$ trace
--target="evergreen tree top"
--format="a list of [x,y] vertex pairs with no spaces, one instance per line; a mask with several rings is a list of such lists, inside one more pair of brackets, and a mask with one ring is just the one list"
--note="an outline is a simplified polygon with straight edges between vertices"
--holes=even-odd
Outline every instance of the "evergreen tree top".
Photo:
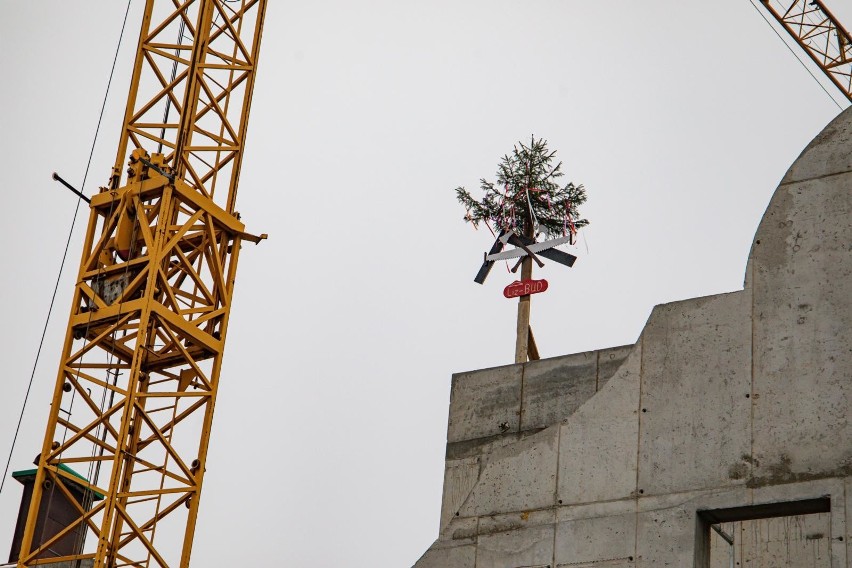
[[463,187],[455,188],[457,200],[468,210],[464,218],[476,227],[483,221],[495,231],[504,230],[524,234],[543,233],[549,238],[576,234],[576,230],[588,224],[588,220],[580,217],[578,206],[583,204],[587,198],[584,186],[570,182],[561,187],[556,180],[565,174],[561,171],[562,161],[554,164],[556,151],[548,149],[546,140],[532,136],[528,145],[520,142],[514,145],[512,153],[504,155],[498,165],[495,183],[482,178],[479,187],[485,194],[479,202]]

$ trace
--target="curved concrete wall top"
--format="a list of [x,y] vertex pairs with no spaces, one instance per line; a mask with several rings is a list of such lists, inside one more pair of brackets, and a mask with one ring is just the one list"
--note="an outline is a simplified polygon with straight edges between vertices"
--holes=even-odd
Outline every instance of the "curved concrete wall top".
[[[849,474],[852,470],[852,449],[839,441],[850,439],[849,417],[852,369],[852,222],[849,217],[852,210],[852,113],[848,109],[829,124],[792,165],[775,193],[756,233],[749,261],[746,286],[753,298],[754,390],[761,397],[754,405],[758,428],[754,431],[756,458],[761,461],[754,471],[755,481],[789,480],[831,472]],[[843,447],[841,454],[823,451],[825,446]]]

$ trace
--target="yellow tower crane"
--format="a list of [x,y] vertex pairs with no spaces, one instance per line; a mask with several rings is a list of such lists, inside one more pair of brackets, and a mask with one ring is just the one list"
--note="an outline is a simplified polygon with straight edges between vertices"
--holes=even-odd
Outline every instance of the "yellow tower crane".
[[[120,142],[109,183],[94,196],[46,431],[18,560],[19,568],[80,559],[96,568],[133,567],[187,567],[189,563],[241,243],[263,239],[248,233],[234,208],[267,0],[146,0]],[[62,499],[72,508],[60,527],[38,522],[38,514]]]
[[827,8],[821,0],[760,0],[766,9],[785,29],[848,100],[852,103],[852,38],[848,32]]

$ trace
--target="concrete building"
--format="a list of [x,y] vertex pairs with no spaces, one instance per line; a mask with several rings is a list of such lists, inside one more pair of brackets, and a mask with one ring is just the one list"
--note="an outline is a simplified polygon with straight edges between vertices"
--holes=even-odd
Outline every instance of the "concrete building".
[[443,504],[439,536],[414,568],[719,567],[852,567],[852,523],[847,528],[847,505],[852,515],[852,169],[852,112],[850,108],[835,119],[801,154],[778,187],[756,233],[747,263],[744,290],[656,306],[635,345],[454,375],[448,427]]

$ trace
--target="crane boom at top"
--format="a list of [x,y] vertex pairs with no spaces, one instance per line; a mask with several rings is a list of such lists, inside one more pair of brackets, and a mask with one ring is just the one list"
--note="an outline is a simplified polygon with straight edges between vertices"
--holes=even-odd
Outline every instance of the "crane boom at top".
[[[190,557],[241,241],[261,239],[247,233],[234,208],[267,0],[146,0],[116,161],[107,185],[91,198],[91,210],[46,432],[18,560],[19,568],[63,561],[91,560],[96,568],[132,567],[188,567]],[[60,528],[39,522],[62,499],[73,509]]]
[[849,33],[826,7],[821,0],[761,0],[764,6],[804,50],[848,100],[852,103],[852,38]]

